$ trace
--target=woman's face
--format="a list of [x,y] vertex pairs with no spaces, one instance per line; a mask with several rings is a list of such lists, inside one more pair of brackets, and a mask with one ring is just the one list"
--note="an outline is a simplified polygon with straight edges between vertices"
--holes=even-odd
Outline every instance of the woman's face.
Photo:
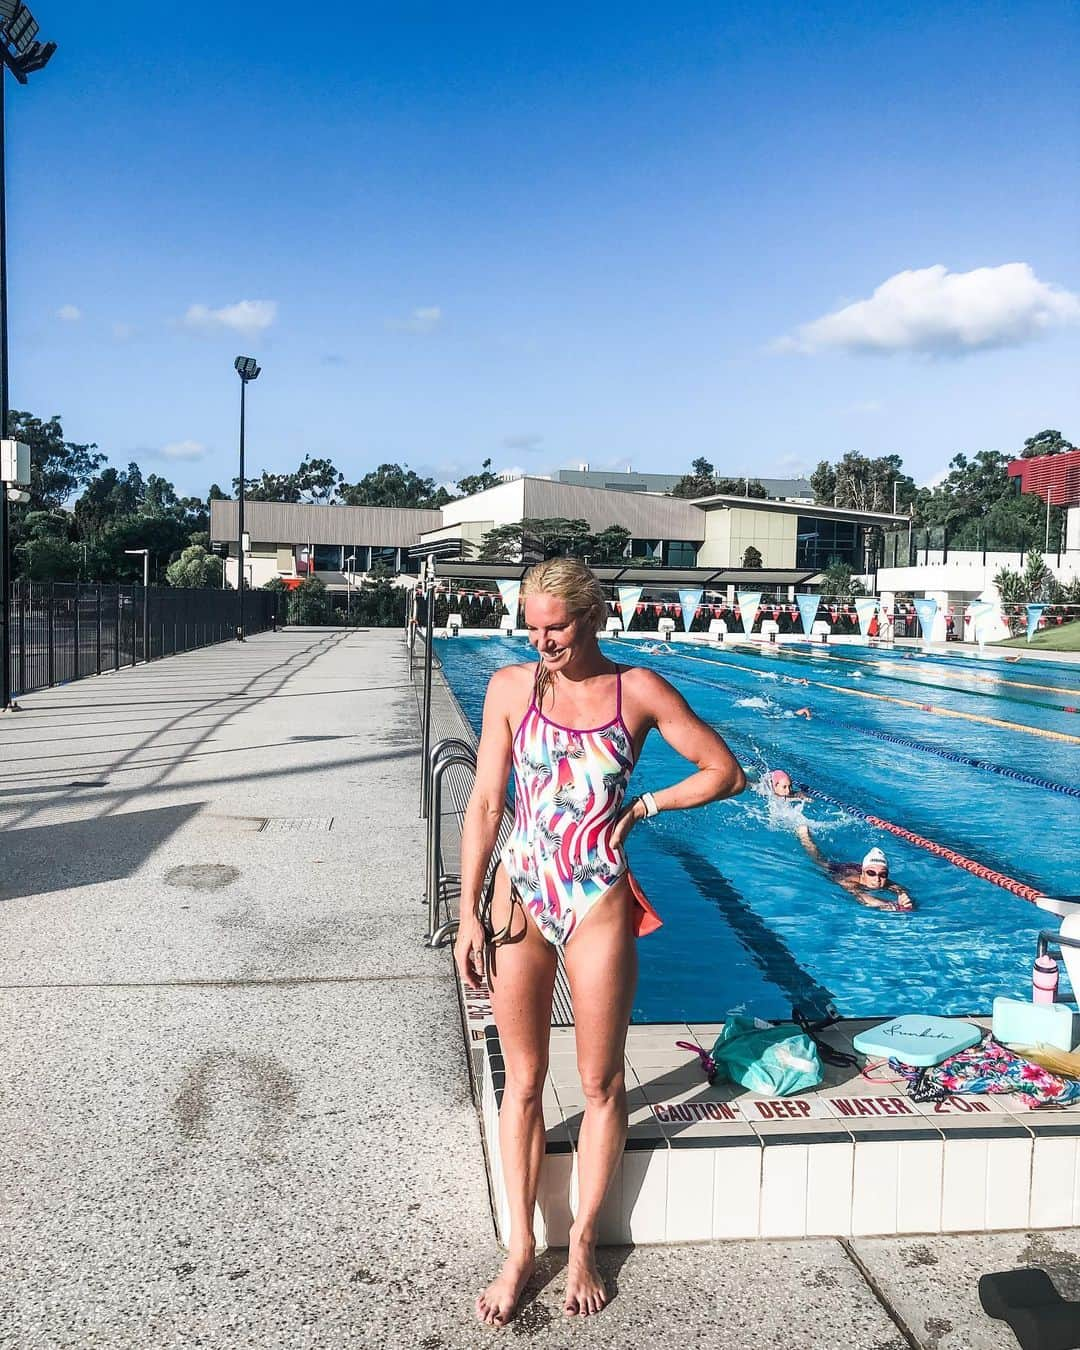
[[585,620],[571,617],[565,601],[551,594],[534,593],[525,600],[525,618],[529,642],[537,651],[547,670],[552,673],[563,670],[586,650],[590,643],[595,647],[596,639]]

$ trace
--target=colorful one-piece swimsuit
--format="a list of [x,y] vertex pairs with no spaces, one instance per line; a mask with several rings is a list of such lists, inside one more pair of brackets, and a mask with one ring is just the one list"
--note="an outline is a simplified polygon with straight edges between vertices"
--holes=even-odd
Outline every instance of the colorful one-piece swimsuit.
[[621,878],[627,875],[635,903],[632,925],[637,936],[653,931],[662,923],[629,872],[623,850],[611,844],[611,834],[618,819],[634,763],[632,740],[621,715],[621,672],[616,673],[616,715],[610,722],[592,729],[576,730],[554,723],[540,711],[535,694],[514,737],[512,754],[515,783],[515,825],[501,856],[514,889],[546,938],[555,945],[564,944],[596,903]]

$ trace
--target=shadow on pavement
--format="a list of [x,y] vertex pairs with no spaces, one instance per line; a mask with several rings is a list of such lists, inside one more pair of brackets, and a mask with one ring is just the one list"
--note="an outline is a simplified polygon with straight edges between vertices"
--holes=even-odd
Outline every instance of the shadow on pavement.
[[5,869],[0,881],[0,901],[115,880],[133,875],[151,854],[204,807],[201,801],[172,806],[121,813],[90,819],[5,831]]

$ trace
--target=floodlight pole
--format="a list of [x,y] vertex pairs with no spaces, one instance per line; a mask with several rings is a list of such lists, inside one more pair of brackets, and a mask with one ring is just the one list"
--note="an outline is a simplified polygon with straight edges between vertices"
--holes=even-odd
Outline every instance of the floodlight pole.
[[[0,436],[7,437],[9,417],[9,357],[7,303],[5,105],[4,100],[7,71],[6,64],[0,67]],[[11,681],[10,595],[12,583],[9,550],[9,514],[6,482],[0,481],[0,711],[12,710]]]
[[241,382],[239,446],[238,532],[237,536],[238,550],[237,582],[238,598],[236,637],[238,641],[245,642],[244,605],[244,517],[245,495],[245,406],[246,384],[260,375],[260,368],[253,358],[240,356],[235,359],[234,365]]
[[[5,93],[7,71],[11,69],[19,83],[25,84],[30,74],[45,67],[55,50],[57,44],[36,42],[37,25],[24,4],[15,8],[6,4],[0,35],[0,437],[7,437],[10,411],[7,293],[6,220]],[[0,712],[18,709],[11,696],[11,675],[10,596],[12,577],[7,483],[0,480]]]
[[241,388],[239,442],[238,532],[237,536],[238,546],[237,584],[238,594],[237,625],[236,636],[238,641],[245,642],[244,623],[244,543],[245,473],[245,410],[246,380],[241,374]]

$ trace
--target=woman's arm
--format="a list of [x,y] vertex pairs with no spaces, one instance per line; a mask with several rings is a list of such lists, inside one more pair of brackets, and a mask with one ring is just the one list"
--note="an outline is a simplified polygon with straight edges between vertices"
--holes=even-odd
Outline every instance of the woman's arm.
[[[651,713],[651,722],[670,746],[697,767],[697,771],[675,784],[651,791],[660,811],[691,808],[741,793],[746,786],[745,774],[722,738],[694,713],[680,693],[656,673],[642,668],[634,670],[633,699]],[[644,807],[638,803],[620,819],[613,836],[613,843],[621,845],[633,822],[644,817]]]
[[471,955],[483,946],[479,918],[481,891],[502,819],[511,764],[512,734],[509,717],[516,680],[513,668],[505,668],[495,672],[490,681],[485,700],[475,779],[464,818],[461,843],[461,887],[458,934],[455,943],[455,960],[464,982],[471,988],[478,988],[477,967]]

